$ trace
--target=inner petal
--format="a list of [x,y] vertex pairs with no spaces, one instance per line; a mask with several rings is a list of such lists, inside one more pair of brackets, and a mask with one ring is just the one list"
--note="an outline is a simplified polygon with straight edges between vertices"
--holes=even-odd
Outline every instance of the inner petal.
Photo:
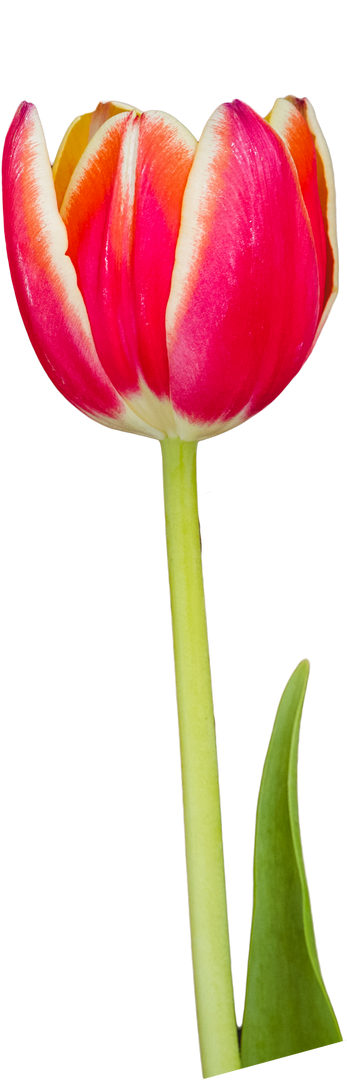
[[91,109],[85,109],[70,120],[58,142],[53,158],[52,170],[58,210],[60,210],[72,175],[81,158],[85,148],[102,125],[112,117],[117,117],[122,112],[135,112],[138,117],[142,110],[135,106],[121,102],[117,97],[101,97]]

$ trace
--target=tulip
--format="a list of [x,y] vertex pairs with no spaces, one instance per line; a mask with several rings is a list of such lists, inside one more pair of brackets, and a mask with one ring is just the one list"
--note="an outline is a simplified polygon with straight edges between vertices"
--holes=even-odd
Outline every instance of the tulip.
[[33,346],[47,374],[64,396],[84,413],[103,424],[158,439],[162,445],[166,524],[181,750],[188,881],[194,974],[203,1076],[214,1076],[240,1067],[231,977],[216,749],[196,492],[196,442],[232,428],[263,409],[282,391],[309,357],[337,293],[337,253],[333,172],[329,152],[312,107],[306,99],[278,99],[265,120],[240,101],[221,105],[207,122],[199,142],[173,117],[157,111],[142,112],[112,101],[76,119],[66,133],[52,168],[36,108],[24,102],[18,109],[6,139],[3,163],[5,232],[11,273],[21,314]]

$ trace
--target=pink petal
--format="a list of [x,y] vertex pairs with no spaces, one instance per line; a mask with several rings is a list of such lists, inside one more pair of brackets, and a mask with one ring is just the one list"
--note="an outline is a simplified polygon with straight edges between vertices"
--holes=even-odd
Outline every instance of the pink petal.
[[202,135],[188,180],[183,203],[182,218],[167,314],[167,333],[172,401],[176,410],[209,434],[208,425],[230,426],[263,408],[279,394],[302,366],[312,344],[319,316],[319,285],[316,252],[296,173],[282,144],[270,127],[248,107],[237,101],[230,105],[223,105],[213,114]]
[[67,399],[83,411],[104,424],[156,435],[131,412],[113,387],[102,366],[96,351],[85,306],[77,285],[75,271],[70,259],[66,257],[67,239],[66,230],[58,212],[51,170],[41,125],[35,107],[24,102],[17,111],[6,139],[3,162],[4,213],[7,248],[13,282],[21,314],[34,349],[51,380]]

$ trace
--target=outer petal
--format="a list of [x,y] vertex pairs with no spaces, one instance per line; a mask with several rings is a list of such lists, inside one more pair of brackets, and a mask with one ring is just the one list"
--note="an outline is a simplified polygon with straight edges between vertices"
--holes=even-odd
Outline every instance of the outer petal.
[[105,123],[89,145],[74,173],[61,209],[69,237],[69,252],[76,268],[79,283],[87,308],[97,349],[106,371],[117,389],[148,422],[164,428],[167,433],[176,434],[169,396],[169,381],[165,326],[165,314],[170,288],[184,189],[196,146],[193,136],[173,118],[161,113],[143,113],[140,118],[133,113],[113,118]]
[[303,197],[310,220],[317,255],[320,285],[320,315],[323,309],[325,293],[327,260],[325,230],[318,189],[316,155],[314,141],[304,117],[290,100],[282,98],[276,101],[270,115],[266,118],[271,126],[280,136],[291,156],[297,169],[299,181]]
[[149,428],[127,407],[110,382],[97,355],[84,302],[77,286],[76,275],[70,259],[65,255],[67,244],[66,229],[58,213],[51,169],[41,125],[35,107],[24,102],[17,111],[6,139],[3,163],[4,214],[6,239],[12,278],[21,314],[34,349],[50,378],[65,397],[80,409],[105,424],[160,437],[162,433]]
[[301,367],[311,347],[319,317],[319,287],[317,259],[308,217],[299,186],[297,175],[281,142],[269,126],[248,107],[238,101],[222,106],[213,114],[202,135],[186,187],[171,291],[167,311],[167,333],[172,401],[177,411],[196,423],[200,438],[229,427],[263,408],[280,393]]
[[330,320],[338,298],[342,291],[342,265],[341,242],[339,238],[339,219],[337,177],[335,161],[329,140],[325,133],[315,105],[305,93],[302,98],[292,98],[296,108],[303,113],[311,134],[316,152],[319,197],[324,224],[326,251],[326,269],[323,308],[310,351],[317,346],[326,325]]

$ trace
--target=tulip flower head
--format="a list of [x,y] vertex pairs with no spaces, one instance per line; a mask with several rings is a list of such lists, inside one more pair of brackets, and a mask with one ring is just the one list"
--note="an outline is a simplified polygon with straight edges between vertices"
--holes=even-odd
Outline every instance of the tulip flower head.
[[25,102],[19,107],[7,136],[3,161],[5,230],[11,273],[21,314],[35,351],[51,380],[71,403],[102,424],[163,440],[167,436],[195,442],[238,425],[270,403],[298,372],[310,353],[337,293],[337,254],[333,173],[328,149],[310,102],[292,97],[278,100],[265,120],[240,101],[221,105],[207,122],[199,142],[173,117],[155,110],[143,113],[121,103],[105,103],[71,123],[51,168],[40,120],[34,106]]

